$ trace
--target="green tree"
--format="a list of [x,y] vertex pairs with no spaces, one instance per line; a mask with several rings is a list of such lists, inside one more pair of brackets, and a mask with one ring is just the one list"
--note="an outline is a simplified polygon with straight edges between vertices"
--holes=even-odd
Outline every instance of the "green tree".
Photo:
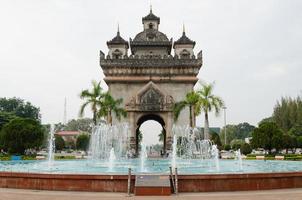
[[277,152],[283,146],[282,141],[283,137],[283,133],[277,125],[276,123],[272,122],[263,122],[265,123],[261,123],[258,128],[254,129],[252,135],[252,144],[253,148],[263,148],[269,151],[269,155],[273,151],[271,150],[275,148]]
[[232,149],[235,150],[237,150],[241,148],[241,146],[245,143],[244,140],[240,139],[235,139],[233,140],[232,140],[230,144]]
[[187,107],[189,107],[189,117],[190,127],[195,127],[196,125],[196,121],[195,123],[196,117],[196,116],[200,114],[200,105],[199,107],[197,106],[200,98],[198,94],[194,91],[190,91],[192,92],[187,93],[185,100],[175,103],[173,109],[175,122],[178,118],[182,110],[186,108]]
[[65,147],[65,142],[63,138],[61,138],[63,137],[59,135],[55,135],[55,149],[58,150],[63,150]]
[[88,118],[81,118],[79,119],[73,119],[71,120],[65,125],[64,130],[69,131],[80,131],[90,133],[92,132],[92,128],[94,123],[92,119]]
[[84,113],[85,108],[89,105],[91,106],[91,108],[93,115],[93,121],[96,126],[98,118],[98,114],[101,104],[102,106],[102,99],[104,98],[104,94],[102,91],[101,82],[97,82],[93,80],[92,82],[92,86],[93,86],[92,90],[90,91],[87,89],[82,91],[80,95],[80,98],[84,100],[85,100],[80,109],[79,115],[82,117]]
[[15,118],[17,119],[12,120],[3,127],[0,134],[1,142],[4,149],[10,153],[12,153],[23,154],[26,149],[39,149],[41,146],[43,141],[44,135],[44,130],[43,128],[38,121],[31,119]]
[[249,124],[250,123],[244,122],[242,123],[237,124],[239,125],[228,125],[221,130],[220,135],[222,141],[224,141],[225,133],[225,128],[226,130],[227,140],[227,144],[230,144],[231,141],[235,139],[241,139],[243,140],[248,137],[251,137],[252,132],[255,128],[254,126]]
[[4,125],[14,119],[18,117],[17,116],[11,113],[5,112],[0,112],[0,131]]
[[220,133],[220,137],[222,141],[224,141],[225,135],[225,129],[226,131],[226,143],[229,144],[230,144],[231,141],[238,138],[236,138],[237,133],[236,135],[237,129],[237,125],[233,125],[229,124],[227,125],[221,129]]
[[126,117],[127,116],[127,112],[121,107],[120,108],[121,103],[122,105],[123,99],[119,99],[115,100],[107,91],[104,96],[104,100],[101,103],[101,108],[98,114],[98,116],[107,116],[107,122],[112,125],[112,113],[114,113],[117,119],[120,120],[121,120],[122,117]]
[[286,132],[290,130],[293,127],[297,125],[302,125],[302,102],[301,97],[298,96],[297,98],[283,97],[282,97],[280,101],[278,101],[274,108],[273,117],[274,120],[281,129]]
[[165,141],[164,140],[165,134],[166,134],[164,129],[163,128],[158,136],[159,138],[160,143],[161,142]]
[[250,123],[245,122],[243,123],[239,123],[236,127],[237,131],[236,132],[236,139],[241,139],[245,140],[244,139],[251,136],[252,132],[255,128],[255,126],[248,124]]
[[199,95],[199,99],[197,107],[202,109],[201,110],[205,113],[204,138],[205,136],[205,139],[209,139],[209,120],[208,113],[214,110],[217,116],[219,114],[221,109],[224,105],[224,103],[222,99],[220,97],[213,94],[214,84],[215,83],[206,84],[208,83],[203,83],[201,84],[202,88],[196,91]]
[[291,135],[295,136],[299,137],[297,136],[302,136],[302,125],[297,125],[299,124],[295,125],[290,129],[288,133]]
[[222,149],[222,144],[220,139],[219,134],[215,133],[216,132],[212,132],[211,135],[211,141],[215,144],[217,145],[218,149],[222,150],[220,149]]
[[76,148],[79,150],[87,151],[89,146],[89,135],[85,134],[82,134],[78,136],[76,142]]
[[252,148],[251,148],[250,144],[246,143],[244,143],[240,148],[241,153],[245,155],[250,154],[252,152]]
[[298,136],[297,139],[297,148],[302,148],[302,136]]
[[12,98],[0,98],[0,112],[5,112],[10,113],[19,117],[26,118],[34,119],[35,120],[40,121],[41,117],[40,113],[40,109],[34,106],[29,102],[25,102],[24,100],[19,98],[14,97]]
[[297,147],[297,137],[293,135],[289,134],[284,134],[283,136],[282,143],[283,145],[282,146],[286,151],[287,154],[288,152],[288,150],[291,149],[292,151],[296,151],[295,150]]

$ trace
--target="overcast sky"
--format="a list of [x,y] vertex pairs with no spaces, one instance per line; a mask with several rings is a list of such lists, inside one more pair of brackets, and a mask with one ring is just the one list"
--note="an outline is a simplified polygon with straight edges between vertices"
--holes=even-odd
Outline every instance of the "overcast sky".
[[[160,31],[164,32],[169,38],[178,39],[181,35],[183,22],[185,23],[187,36],[196,42],[195,53],[203,50],[204,63],[198,76],[202,81],[216,81],[215,93],[225,100],[227,108],[227,123],[235,124],[245,121],[255,125],[262,119],[271,115],[276,101],[282,96],[294,96],[301,95],[302,63],[302,1],[296,0],[226,0],[164,0],[152,0],[153,13],[161,18]],[[119,21],[121,34],[125,39],[132,38],[142,30],[141,18],[149,13],[150,0],[94,0],[56,0],[51,1],[33,0],[0,0],[0,97],[19,97],[29,101],[41,109],[43,123],[57,123],[63,120],[64,97],[67,98],[67,119],[77,118],[81,101],[78,96],[81,90],[89,87],[92,79],[101,80],[104,76],[98,63],[99,59],[99,49],[107,53],[106,42],[115,36]],[[210,126],[223,126],[223,115],[216,117],[210,114]],[[197,118],[198,125],[203,125],[203,116]],[[91,112],[86,112],[86,117],[91,117]]]

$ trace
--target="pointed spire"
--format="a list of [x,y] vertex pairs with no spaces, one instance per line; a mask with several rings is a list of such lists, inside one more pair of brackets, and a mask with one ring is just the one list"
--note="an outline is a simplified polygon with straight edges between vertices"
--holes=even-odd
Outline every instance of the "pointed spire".
[[183,22],[183,35],[185,35],[185,24]]
[[150,0],[150,13],[152,13],[152,4]]
[[118,21],[117,28],[117,35],[120,36],[119,23]]

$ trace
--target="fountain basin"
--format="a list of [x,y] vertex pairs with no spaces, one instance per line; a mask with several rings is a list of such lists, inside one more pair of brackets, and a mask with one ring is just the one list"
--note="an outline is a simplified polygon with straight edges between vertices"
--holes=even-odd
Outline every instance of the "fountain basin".
[[[51,174],[29,173],[5,172],[0,172],[0,187],[5,188],[31,189],[44,190],[54,190],[77,191],[109,192],[127,192],[127,175],[105,175],[71,174]],[[282,172],[278,173],[265,173],[243,174],[229,174],[185,175],[179,175],[179,192],[203,192],[226,191],[262,190],[270,189],[293,188],[302,188],[302,172]],[[131,180],[131,190],[133,193],[135,177],[133,174]]]
[[[106,160],[95,162],[84,160],[56,161],[48,168],[48,161],[0,161],[0,187],[9,188],[52,190],[83,191],[116,192],[127,192],[128,167],[132,168],[133,174],[131,178],[133,187],[136,174],[169,174],[169,167],[172,161],[168,159],[147,159],[145,163],[145,171],[141,172],[140,159],[132,159],[124,160],[120,159],[115,161],[112,171],[109,170],[109,164]],[[302,187],[302,161],[277,161],[243,160],[243,169],[241,171],[237,161],[231,160],[220,160],[220,171],[218,171],[215,165],[209,160],[202,160],[195,159],[187,160],[177,159],[177,165],[179,173],[179,192],[199,192],[222,191],[253,190],[273,189],[282,188],[295,188]]]

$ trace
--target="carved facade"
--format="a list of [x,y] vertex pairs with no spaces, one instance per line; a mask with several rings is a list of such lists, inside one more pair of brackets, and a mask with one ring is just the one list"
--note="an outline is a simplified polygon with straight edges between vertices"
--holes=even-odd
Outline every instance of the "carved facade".
[[[122,121],[129,122],[131,129],[131,146],[136,152],[138,148],[137,137],[137,131],[143,122],[151,119],[159,122],[162,126],[166,133],[164,140],[165,150],[171,150],[172,138],[172,127],[174,123],[184,125],[189,124],[189,110],[183,111],[178,121],[174,121],[173,116],[173,104],[184,99],[187,93],[192,90],[195,84],[198,80],[197,75],[202,65],[202,54],[201,50],[195,57],[193,50],[195,43],[186,36],[184,30],[182,37],[173,43],[173,39],[168,39],[166,35],[159,31],[160,18],[154,15],[150,9],[150,13],[142,19],[144,30],[136,35],[133,40],[130,37],[130,43],[123,39],[118,31],[118,35],[107,43],[109,50],[107,55],[100,51],[100,65],[105,75],[104,79],[108,86],[109,91],[114,98],[122,98],[124,107],[129,115]],[[118,123],[117,119],[113,117],[113,123]],[[128,49],[130,47],[131,53],[128,57]],[[172,49],[174,49],[174,55],[170,54]]]

